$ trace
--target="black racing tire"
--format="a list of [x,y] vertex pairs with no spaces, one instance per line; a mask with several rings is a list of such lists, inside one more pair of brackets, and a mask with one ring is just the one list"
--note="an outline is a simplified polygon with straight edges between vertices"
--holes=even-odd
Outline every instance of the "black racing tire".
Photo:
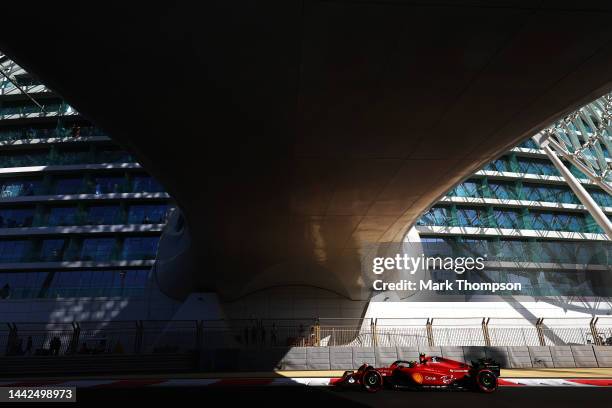
[[381,374],[377,370],[371,369],[373,370],[367,370],[363,375],[362,380],[362,384],[366,391],[374,393],[377,392],[383,388],[383,379]]
[[498,382],[497,377],[491,370],[483,369],[478,372],[475,379],[476,385],[477,390],[484,393],[491,393],[497,390],[498,386]]

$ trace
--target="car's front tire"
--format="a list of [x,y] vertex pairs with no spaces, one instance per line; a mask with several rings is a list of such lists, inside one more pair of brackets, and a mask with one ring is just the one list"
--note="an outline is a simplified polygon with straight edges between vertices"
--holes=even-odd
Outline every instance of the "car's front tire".
[[489,370],[483,369],[478,372],[475,380],[477,389],[482,392],[486,393],[490,393],[495,391],[498,387],[498,383],[497,376],[493,372]]
[[364,374],[362,380],[362,384],[365,389],[369,392],[376,392],[383,388],[383,380],[382,376],[378,371],[374,370],[367,370]]

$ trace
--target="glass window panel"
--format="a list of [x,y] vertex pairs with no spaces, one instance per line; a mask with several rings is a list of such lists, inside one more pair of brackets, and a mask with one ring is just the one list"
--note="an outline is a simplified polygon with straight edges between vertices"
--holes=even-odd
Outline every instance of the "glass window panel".
[[54,185],[54,193],[59,195],[63,195],[78,194],[82,192],[83,188],[83,179],[79,177],[72,177],[68,178],[59,178],[55,180]]
[[591,232],[589,228],[594,228],[594,225],[587,225],[587,217],[581,213],[561,213],[537,211],[530,211],[531,222],[533,229],[538,230],[560,231],[577,232]]
[[112,225],[118,223],[120,220],[120,209],[119,205],[106,205],[104,206],[92,206],[88,209],[87,218],[87,223],[95,225]]
[[488,220],[487,213],[485,208],[473,208],[457,207],[457,219],[459,226],[466,227],[488,227]]
[[480,187],[478,182],[474,180],[469,180],[459,184],[449,195],[453,196],[462,197],[481,197],[480,191]]
[[42,185],[41,181],[36,179],[32,179],[28,180],[6,180],[0,181],[0,197],[3,198],[15,197],[24,196],[31,196],[40,194]]
[[493,215],[496,223],[498,227],[502,228],[511,229],[521,229],[522,226],[521,221],[520,212],[515,210],[493,208]]
[[488,171],[507,172],[511,171],[508,160],[506,157],[502,157],[493,161],[486,165],[484,169]]
[[543,159],[537,159],[520,157],[516,160],[518,161],[519,171],[523,173],[533,174],[540,175],[545,175],[558,176],[559,174],[554,166],[550,161]]
[[596,203],[602,206],[607,207],[612,207],[612,195],[611,195],[604,191],[600,190],[589,190],[589,192]]
[[34,214],[34,208],[18,208],[16,209],[4,209],[0,210],[0,228],[10,228],[31,227],[33,222]]
[[78,210],[77,207],[72,206],[70,207],[55,207],[50,209],[47,221],[48,226],[60,226],[77,225],[77,214]]
[[94,193],[97,195],[103,194],[118,193],[122,192],[122,188],[125,183],[125,178],[120,176],[116,176],[112,177],[96,177],[94,181]]
[[505,182],[488,182],[489,188],[491,192],[491,198],[502,199],[516,199],[517,197],[515,192],[515,188],[514,184]]
[[535,149],[539,149],[539,148],[533,139],[529,138],[520,144],[519,147],[526,148]]
[[417,222],[417,225],[447,226],[450,225],[450,210],[446,207],[433,207],[425,213]]
[[21,262],[25,260],[29,254],[32,247],[32,242],[25,240],[16,240],[14,241],[0,241],[0,262],[10,263],[11,262]]
[[154,259],[156,254],[159,237],[131,237],[124,240],[123,253],[123,259],[129,260]]
[[139,175],[134,177],[133,182],[133,192],[164,192],[163,187],[156,180],[149,176]]
[[168,206],[164,204],[159,205],[134,205],[130,206],[128,216],[128,224],[158,224],[165,223]]
[[115,238],[89,238],[82,241],[83,243],[81,253],[81,259],[85,261],[110,261],[114,252],[116,243]]
[[20,167],[37,166],[49,164],[48,161],[48,152],[44,151],[37,151],[39,152],[18,153],[0,154],[0,167],[8,168],[11,167]]
[[41,261],[50,262],[55,262],[63,260],[63,252],[66,244],[66,240],[62,239],[49,239],[43,241],[41,245],[41,251],[40,255]]

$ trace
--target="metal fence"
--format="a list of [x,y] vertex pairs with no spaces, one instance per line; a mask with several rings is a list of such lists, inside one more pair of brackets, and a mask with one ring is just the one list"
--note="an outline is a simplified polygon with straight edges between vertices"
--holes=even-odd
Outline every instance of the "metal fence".
[[29,355],[118,354],[189,353],[206,349],[226,348],[309,347],[344,346],[349,347],[370,347],[467,346],[536,346],[581,345],[588,344],[612,346],[612,317],[595,318],[537,319],[532,322],[521,319],[456,318],[442,319],[320,319],[313,318],[293,319],[204,320],[166,321],[112,321],[53,323],[0,323],[0,353],[7,355]]

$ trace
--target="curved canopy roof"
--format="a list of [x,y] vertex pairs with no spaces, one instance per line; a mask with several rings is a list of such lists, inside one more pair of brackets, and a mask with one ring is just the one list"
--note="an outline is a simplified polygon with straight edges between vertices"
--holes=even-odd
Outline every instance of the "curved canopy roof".
[[147,7],[130,2],[71,5],[55,2],[33,6],[26,2],[4,3],[0,37],[0,48],[138,156],[142,164],[163,183],[182,208],[192,236],[193,290],[216,290],[228,298],[271,285],[302,284],[324,287],[353,298],[363,297],[360,254],[371,245],[401,241],[408,227],[449,188],[501,153],[569,111],[606,92],[612,79],[612,28],[609,8],[601,8],[601,2],[582,1],[578,7],[549,1],[532,8],[532,1],[487,1],[425,2],[403,1],[276,1],[222,1],[168,3]]

